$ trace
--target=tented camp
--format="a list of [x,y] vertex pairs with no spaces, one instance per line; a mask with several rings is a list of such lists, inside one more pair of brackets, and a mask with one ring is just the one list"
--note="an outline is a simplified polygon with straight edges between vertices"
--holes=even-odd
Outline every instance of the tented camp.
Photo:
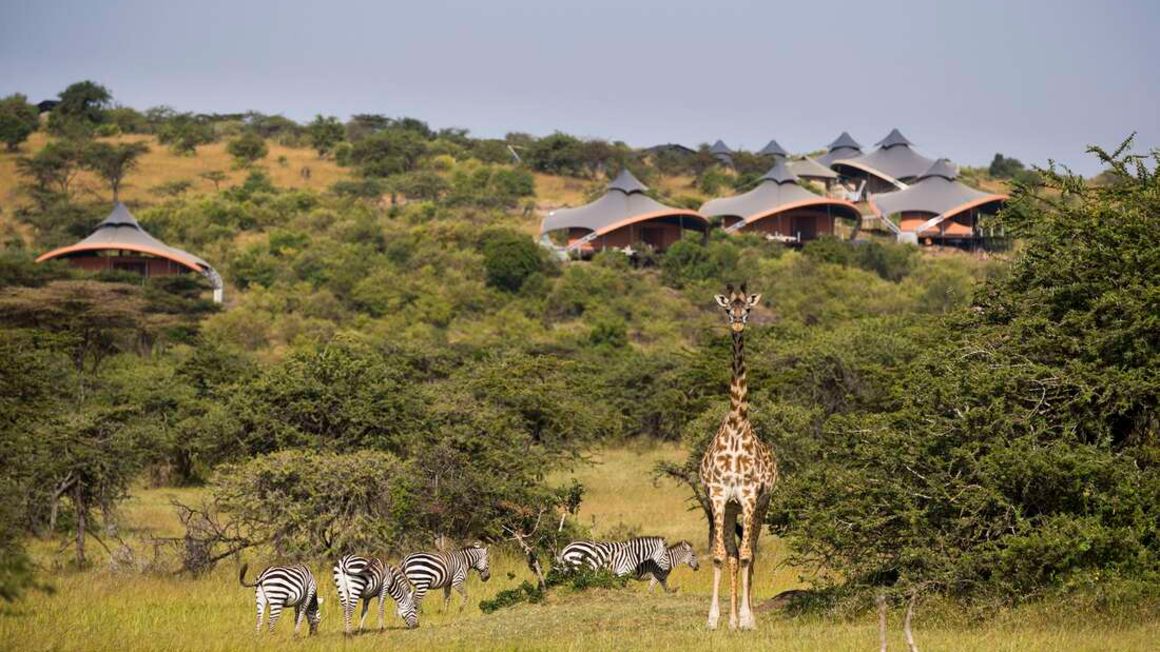
[[1009,198],[1005,195],[986,193],[972,188],[958,181],[955,167],[947,159],[938,159],[906,189],[869,197],[868,203],[872,211],[886,221],[892,216],[898,216],[897,221],[887,222],[897,227],[901,239],[957,246],[972,246],[985,236],[978,227],[979,216],[996,213]]
[[736,153],[721,140],[717,140],[709,149],[709,153],[720,162],[725,165],[729,166],[733,166],[733,154]]
[[788,170],[801,179],[816,182],[828,190],[830,185],[839,178],[836,172],[808,157],[804,157],[800,159],[790,160],[788,152],[774,139],[759,151],[758,155],[772,158],[775,162],[779,160],[784,161]]
[[204,275],[212,285],[214,301],[220,303],[222,299],[223,285],[221,277],[205,260],[182,250],[166,245],[146,232],[123,204],[117,202],[111,214],[98,224],[92,234],[75,244],[50,251],[37,258],[37,262],[58,259],[66,260],[71,266],[90,271],[115,270],[134,272],[146,277],[152,277],[194,272]]
[[827,147],[827,151],[816,159],[818,163],[829,168],[835,160],[849,159],[857,157],[862,155],[861,145],[851,137],[848,133],[844,131],[832,142]]
[[591,203],[579,207],[558,209],[548,214],[541,225],[541,238],[553,232],[566,232],[566,249],[574,252],[585,253],[611,248],[622,248],[644,243],[657,250],[664,250],[682,238],[686,229],[705,233],[708,228],[708,221],[695,211],[667,206],[649,197],[646,193],[647,187],[625,168],[608,186],[605,194]]
[[786,165],[790,172],[791,172],[800,179],[816,182],[827,189],[838,179],[838,174],[831,169],[820,164],[814,159],[807,157],[802,157],[804,158],[786,161]]
[[866,180],[865,192],[880,193],[905,188],[907,183],[916,178],[930,168],[934,161],[913,151],[911,142],[904,137],[897,129],[893,129],[884,139],[876,143],[877,149],[872,152],[851,158],[835,159],[830,162],[830,167],[844,177],[859,181]]
[[778,160],[761,179],[757,187],[750,191],[733,197],[710,200],[703,205],[700,212],[709,217],[721,217],[723,225],[728,232],[740,231],[762,233],[772,238],[792,243],[801,243],[826,235],[833,235],[835,219],[844,218],[860,223],[861,216],[857,208],[850,202],[818,196],[801,187],[796,176],[787,168],[784,161]]

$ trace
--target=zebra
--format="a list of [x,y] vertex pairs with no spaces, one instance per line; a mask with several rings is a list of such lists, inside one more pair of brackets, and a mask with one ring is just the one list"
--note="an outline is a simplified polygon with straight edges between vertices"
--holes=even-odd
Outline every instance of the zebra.
[[621,543],[606,541],[596,541],[582,540],[569,543],[557,556],[556,565],[565,570],[571,570],[584,566],[594,570],[610,567],[610,561],[614,552]]
[[585,565],[594,570],[609,569],[620,578],[634,573],[639,565],[650,560],[659,565],[664,563],[666,548],[666,541],[660,537],[639,537],[623,542],[591,541],[576,541],[567,545],[557,557],[558,564],[566,568],[572,569]]
[[659,564],[651,559],[646,560],[636,568],[636,576],[637,580],[643,580],[646,575],[650,577],[649,590],[650,594],[658,582],[666,593],[671,592],[667,584],[667,578],[672,571],[682,563],[686,564],[695,571],[699,568],[698,560],[691,543],[683,540],[666,548],[665,562]]
[[243,587],[256,587],[257,622],[256,633],[261,634],[263,616],[268,605],[269,609],[268,629],[272,633],[283,608],[293,605],[295,612],[295,621],[294,633],[298,636],[303,617],[309,622],[309,635],[316,634],[321,618],[320,607],[322,599],[319,595],[314,577],[309,569],[302,564],[285,567],[269,567],[262,571],[253,584],[248,584],[244,581],[249,564],[243,564],[239,573],[239,581]]
[[651,561],[659,565],[666,564],[667,543],[663,537],[637,537],[616,545],[614,549],[609,563],[609,567],[617,577],[622,577],[635,573],[638,567],[647,561]]
[[351,634],[351,617],[361,597],[363,604],[358,631],[362,630],[371,600],[377,596],[379,605],[379,630],[384,629],[384,604],[386,595],[390,595],[396,603],[396,611],[410,629],[418,625],[418,617],[406,579],[399,570],[377,558],[370,558],[345,554],[334,567],[334,578],[340,603],[343,609],[345,634]]
[[444,595],[444,611],[449,605],[452,587],[464,598],[460,610],[466,605],[467,597],[465,582],[469,570],[474,569],[479,572],[482,581],[487,582],[490,577],[488,548],[477,543],[470,546],[449,552],[424,552],[411,554],[404,559],[401,565],[404,574],[413,588],[413,600],[415,608],[419,609],[427,591],[433,588],[442,588]]

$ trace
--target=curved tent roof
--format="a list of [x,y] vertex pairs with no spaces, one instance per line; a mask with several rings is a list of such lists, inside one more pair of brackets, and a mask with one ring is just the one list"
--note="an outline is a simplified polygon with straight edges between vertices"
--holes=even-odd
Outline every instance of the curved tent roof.
[[897,129],[893,129],[885,138],[878,143],[879,148],[869,154],[843,159],[835,159],[830,162],[831,167],[848,166],[879,177],[897,185],[904,180],[918,177],[930,168],[934,161],[918,154],[911,149],[912,143],[903,136]]
[[935,218],[922,225],[918,231],[924,231],[966,210],[994,202],[1002,202],[1008,199],[1007,195],[992,194],[977,190],[957,181],[957,173],[953,165],[946,159],[938,159],[907,188],[893,192],[871,195],[868,202],[872,210],[881,217],[895,213],[916,212],[933,214]]
[[826,153],[818,157],[817,160],[821,165],[829,167],[836,160],[852,158],[862,155],[861,145],[850,136],[847,132],[843,131],[840,136],[828,145]]
[[653,219],[672,217],[692,218],[693,228],[706,229],[709,222],[701,215],[694,211],[666,206],[646,195],[647,187],[625,168],[607,187],[607,192],[597,200],[579,207],[558,209],[549,213],[542,222],[540,233],[575,228],[591,231],[597,237],[628,225]]
[[838,175],[831,169],[821,164],[817,161],[809,157],[805,157],[801,159],[788,161],[787,166],[797,177],[807,178],[837,179]]
[[123,204],[118,202],[110,215],[98,224],[96,229],[87,237],[73,245],[56,249],[46,253],[37,258],[38,262],[82,252],[106,250],[124,250],[147,254],[170,260],[194,271],[205,274],[214,270],[205,260],[182,250],[166,245],[146,232]]
[[837,209],[847,217],[860,219],[860,212],[851,202],[818,196],[801,187],[797,182],[797,177],[780,159],[762,178],[757,187],[745,193],[732,197],[713,199],[702,205],[700,212],[707,216],[736,216],[742,218],[744,225],[748,225],[764,218],[796,208],[813,207],[823,207]]

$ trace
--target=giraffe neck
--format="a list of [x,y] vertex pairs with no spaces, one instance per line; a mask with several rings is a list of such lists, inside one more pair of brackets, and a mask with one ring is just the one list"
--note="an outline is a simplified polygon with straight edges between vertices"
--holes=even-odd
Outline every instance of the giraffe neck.
[[739,422],[747,419],[748,410],[746,372],[744,357],[744,343],[743,332],[732,332],[732,380],[730,390],[731,409],[730,413],[733,418]]

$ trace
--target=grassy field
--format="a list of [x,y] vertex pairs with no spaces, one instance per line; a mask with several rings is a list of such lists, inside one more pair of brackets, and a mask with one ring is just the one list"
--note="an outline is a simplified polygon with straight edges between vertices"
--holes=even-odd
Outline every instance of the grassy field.
[[[178,181],[192,182],[191,192],[206,192],[213,190],[213,184],[198,175],[211,171],[223,171],[229,178],[221,183],[224,188],[239,183],[248,174],[247,170],[234,169],[232,157],[226,152],[226,141],[199,146],[194,156],[179,156],[149,136],[128,135],[103,140],[111,142],[145,141],[151,150],[141,158],[139,167],[129,175],[122,191],[122,199],[128,202],[156,202],[160,200],[150,189],[163,184]],[[258,163],[278,187],[325,189],[338,180],[349,176],[349,170],[337,166],[333,160],[320,160],[310,148],[289,148],[267,140],[268,156]],[[38,132],[33,134],[17,153],[0,152],[0,204],[8,206],[24,201],[19,190],[22,179],[16,172],[16,158],[29,155],[41,149],[47,141],[46,133]],[[88,199],[109,201],[111,195],[105,184],[88,172],[81,172],[76,181],[76,196]],[[307,179],[301,173],[304,167],[311,170]]]
[[[760,613],[757,633],[707,632],[703,626],[711,577],[708,563],[697,574],[684,567],[673,574],[674,595],[648,594],[642,582],[625,590],[551,594],[544,604],[512,607],[487,616],[478,611],[478,602],[529,577],[520,558],[501,553],[494,558],[492,580],[484,585],[474,574],[469,582],[470,604],[460,612],[456,595],[448,612],[442,613],[438,594],[426,601],[420,629],[406,631],[388,606],[388,628],[347,639],[341,633],[341,618],[327,567],[315,565],[324,598],[321,634],[295,644],[303,650],[424,649],[617,650],[670,649],[875,650],[878,632],[872,618],[848,621],[815,617],[790,617],[777,612]],[[235,564],[228,562],[206,578],[191,580],[138,572],[115,572],[104,563],[85,573],[56,570],[55,594],[35,595],[17,605],[0,607],[0,648],[12,650],[269,650],[290,643],[292,622],[285,617],[274,635],[254,636],[253,592],[237,585]],[[953,616],[944,608],[918,612],[916,634],[922,650],[1146,650],[1160,640],[1160,623],[1154,614],[1117,618],[1085,614],[1081,618],[1057,606],[1027,608],[999,613],[980,623]],[[626,447],[595,453],[596,464],[557,475],[560,481],[574,475],[586,484],[587,494],[580,516],[600,534],[633,530],[691,540],[703,554],[705,534],[699,514],[687,511],[682,493],[669,485],[654,486],[649,471],[658,460],[679,458],[682,452],[674,447]],[[168,504],[170,496],[194,497],[196,490],[139,490],[124,508],[124,533],[131,541],[146,533],[177,533],[177,523]],[[771,569],[781,555],[776,541],[767,544],[757,573],[757,601],[798,585],[797,573],[787,568]],[[59,568],[69,555],[47,541],[35,546],[42,565]],[[904,650],[896,613],[891,615],[891,647]],[[373,614],[367,618],[373,629],[377,622]],[[252,566],[263,562],[252,556]]]

